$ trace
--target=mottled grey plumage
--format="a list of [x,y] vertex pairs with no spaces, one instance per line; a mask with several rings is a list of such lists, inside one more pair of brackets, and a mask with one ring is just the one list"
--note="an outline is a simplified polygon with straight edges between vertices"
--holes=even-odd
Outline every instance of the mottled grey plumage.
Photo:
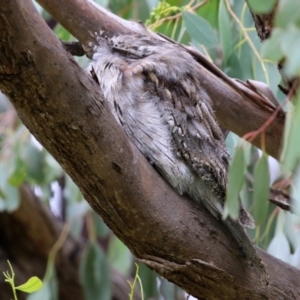
[[[224,143],[224,136],[216,121],[209,96],[202,87],[198,74],[202,68],[181,46],[143,36],[125,35],[106,39],[99,36],[98,41],[89,70],[93,69],[98,78],[100,86],[115,118],[124,129],[128,137],[171,185],[181,193],[186,193],[196,202],[201,202],[217,218],[221,219],[225,197],[229,156]],[[235,232],[236,237],[242,244],[246,234],[239,222],[229,220],[229,227],[234,227],[239,233]],[[245,226],[253,227],[253,219],[242,207],[239,221]]]

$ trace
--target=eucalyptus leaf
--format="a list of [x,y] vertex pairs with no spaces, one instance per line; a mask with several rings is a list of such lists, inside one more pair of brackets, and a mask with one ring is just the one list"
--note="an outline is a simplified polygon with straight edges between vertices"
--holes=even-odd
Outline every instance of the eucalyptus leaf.
[[[92,212],[92,216],[93,222],[97,237],[103,238],[107,236],[108,235],[110,231],[109,229],[103,220],[99,215],[94,212]],[[129,251],[127,247],[121,242],[124,247]],[[124,257],[123,258],[125,261]]]
[[32,143],[29,143],[25,145],[21,154],[22,159],[26,165],[27,169],[27,176],[33,181],[37,183],[41,183],[44,182],[45,174],[44,174],[45,152],[40,150]]
[[147,284],[143,284],[143,290],[145,299],[157,299],[158,297],[157,277],[157,275],[154,271],[150,270],[147,266],[141,263],[139,265],[139,276],[141,279],[142,283],[146,283]]
[[279,3],[279,4],[277,8],[277,12],[275,16],[275,20],[274,25],[281,28],[286,28],[291,25],[298,26],[299,28],[300,22],[300,7],[298,2],[294,0],[282,0],[277,2]]
[[276,28],[273,29],[272,35],[269,39],[265,40],[262,44],[261,52],[261,56],[265,59],[267,59],[274,62],[277,62],[282,59],[284,55],[282,49],[281,50],[282,39],[285,33],[282,29]]
[[247,2],[250,8],[254,13],[261,14],[265,14],[271,12],[277,2],[277,0],[263,0],[265,1],[257,0],[247,0]]
[[106,257],[99,245],[93,242],[89,242],[86,246],[83,256],[80,262],[80,272],[79,270],[81,284],[82,284],[85,297],[85,300],[93,300],[97,299],[106,300],[110,300],[112,291],[111,290],[110,272]]
[[244,182],[244,176],[246,169],[244,150],[245,147],[239,146],[236,151],[235,155],[234,155],[229,169],[228,180],[228,184],[225,203],[224,207],[223,218],[226,219],[229,215],[233,219],[237,219],[239,215],[240,208],[239,199],[239,194]]
[[217,35],[215,31],[211,26],[208,21],[207,21],[203,18],[195,14],[189,13],[191,12],[183,11],[182,15],[187,31],[191,37],[192,38],[202,45],[203,45],[208,48],[210,48],[215,47],[218,43],[218,39]]
[[11,212],[16,210],[19,206],[21,199],[20,200],[20,195],[19,188],[11,185],[9,184],[8,183],[5,189],[5,193],[6,197],[5,202],[5,207],[6,211]]
[[208,21],[211,26],[216,29],[219,27],[218,22],[218,14],[219,0],[210,0],[206,2],[206,3],[196,10],[197,14]]
[[295,76],[300,74],[300,50],[299,52],[300,46],[300,28],[292,27],[291,27],[287,30],[282,38],[281,43],[281,48],[284,55],[286,59],[284,67],[284,70],[285,76],[289,76],[287,77],[292,78]]
[[289,127],[289,131],[285,129],[285,134],[286,136],[284,140],[284,148],[281,159],[283,167],[285,171],[294,171],[295,168],[300,157],[300,141],[299,137],[300,123],[300,95],[298,94],[295,102],[296,104],[294,109],[291,105],[290,108],[293,111],[288,114],[288,118],[292,118],[286,122],[285,127],[287,126]]
[[231,20],[228,11],[224,2],[224,0],[221,0],[219,6],[219,29],[220,39],[223,51],[223,61],[226,61],[229,57],[232,52],[233,48],[232,43],[232,39]]
[[112,266],[113,266],[123,274],[125,275],[129,275],[130,273],[131,268],[133,260],[133,256],[129,250],[116,236],[112,236],[109,245],[108,258]]
[[160,276],[160,281],[161,281],[159,289],[160,294],[165,298],[163,299],[176,299],[175,291],[175,287],[172,283],[161,277]]
[[13,172],[9,178],[8,179],[8,183],[16,187],[20,186],[23,182],[27,174],[27,167],[23,160],[18,157],[17,157],[14,166],[15,164],[15,168]]
[[261,224],[265,219],[268,211],[269,201],[268,202],[269,194],[270,176],[269,172],[268,161],[267,155],[263,154],[260,158],[256,163],[253,176],[254,177],[253,192],[253,213],[257,224]]

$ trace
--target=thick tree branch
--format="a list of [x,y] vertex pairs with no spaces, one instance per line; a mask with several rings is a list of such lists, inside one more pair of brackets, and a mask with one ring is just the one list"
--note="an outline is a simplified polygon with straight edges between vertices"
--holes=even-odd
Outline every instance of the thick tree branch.
[[[299,281],[300,277],[299,271],[259,250],[258,253],[266,267],[267,275],[247,261],[231,236],[224,226],[201,207],[197,206],[184,197],[178,195],[163,181],[140,153],[130,144],[121,128],[117,125],[106,105],[98,86],[90,79],[65,50],[34,9],[30,1],[1,0],[0,13],[0,89],[9,96],[23,122],[71,176],[93,208],[100,214],[108,225],[131,250],[139,258],[166,278],[180,286],[193,295],[201,299],[218,299],[221,294],[224,299],[263,299],[282,299],[288,294],[290,299],[298,299],[300,295]],[[232,93],[231,88],[226,88],[225,99]]]

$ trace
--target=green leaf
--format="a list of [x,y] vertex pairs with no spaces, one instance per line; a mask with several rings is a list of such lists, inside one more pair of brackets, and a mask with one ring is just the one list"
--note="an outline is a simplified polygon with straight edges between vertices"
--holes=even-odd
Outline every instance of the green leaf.
[[158,297],[157,277],[157,273],[156,273],[150,269],[145,265],[141,263],[139,263],[139,275],[141,279],[142,283],[147,283],[143,285],[144,298],[147,299],[157,299]]
[[282,29],[276,28],[275,28],[272,33],[272,37],[266,40],[262,43],[261,54],[261,56],[265,59],[267,59],[273,62],[277,62],[282,59],[284,55],[281,48],[282,38],[283,38],[285,33]]
[[284,69],[285,74],[291,78],[300,74],[300,50],[299,52],[300,44],[300,29],[295,27],[292,27],[287,30],[282,38],[281,43],[281,48],[283,53],[286,58]]
[[40,150],[35,146],[31,143],[27,143],[29,144],[25,145],[22,151],[21,156],[22,159],[25,163],[27,167],[27,176],[33,181],[37,183],[43,183],[44,181],[45,176],[44,172],[45,152]]
[[55,269],[54,262],[54,258],[51,254],[48,258],[47,267],[45,275],[43,281],[43,286],[40,290],[35,293],[28,296],[26,300],[42,300],[40,299],[47,300],[58,300],[58,284],[57,282]]
[[84,294],[86,300],[93,300],[97,299],[106,300],[111,300],[111,289],[110,272],[107,260],[104,253],[100,247],[96,243],[90,242],[86,247],[86,248],[80,263],[80,280],[83,286]]
[[237,55],[233,51],[227,60],[226,65],[225,71],[228,76],[236,78],[240,78],[243,79],[244,66],[240,61]]
[[164,299],[178,299],[176,294],[175,293],[175,289],[176,287],[172,283],[161,277],[160,276],[161,285],[160,283],[159,289],[160,295],[163,296]]
[[288,113],[288,117],[285,126],[284,148],[281,159],[284,171],[294,171],[295,168],[300,157],[300,141],[299,137],[300,123],[300,95],[298,95],[295,102],[296,104],[294,109],[291,105],[290,108],[293,111]]
[[110,240],[109,246],[108,257],[111,264],[115,269],[119,270],[122,274],[127,275],[129,275],[133,260],[132,254],[131,253],[127,247],[115,236],[113,236]]
[[8,183],[9,183],[13,186],[17,187],[21,185],[23,183],[27,173],[27,168],[24,162],[24,161],[19,158],[16,158],[15,164],[15,168],[12,175],[8,178]]
[[224,0],[222,0],[221,2],[220,0],[219,11],[219,29],[220,39],[223,51],[223,61],[226,62],[232,52],[233,47],[232,46],[231,22],[231,19],[224,3]]
[[6,211],[11,212],[15,210],[19,207],[20,201],[20,195],[19,188],[17,187],[12,186],[9,184],[8,183],[5,189],[6,198],[5,203],[5,207]]
[[15,287],[15,289],[28,293],[32,293],[36,291],[37,291],[42,288],[43,284],[41,280],[38,277],[34,276],[33,276],[25,283],[19,286]]
[[54,32],[57,36],[60,39],[64,41],[69,41],[74,40],[74,38],[69,31],[68,31],[61,25],[59,24],[55,27]]
[[[279,71],[278,73],[278,68],[277,64],[268,62],[265,62],[265,66],[269,75],[269,79],[270,79],[269,83],[269,87],[275,96],[278,90],[278,85],[279,85],[281,81],[281,77]],[[278,102],[279,101],[281,100],[277,98]]]
[[45,177],[44,182],[49,183],[56,180],[62,176],[64,172],[63,171],[61,167],[55,159],[47,152],[45,152],[45,162],[44,171]]
[[278,27],[285,28],[289,26],[290,25],[294,25],[299,27],[300,19],[300,8],[299,3],[294,0],[281,0],[278,5],[277,12],[275,18],[275,26]]
[[224,206],[223,219],[226,219],[229,215],[233,219],[237,219],[239,215],[240,208],[239,199],[239,193],[243,185],[244,180],[244,176],[246,169],[245,157],[244,152],[244,147],[239,146],[236,151],[231,163],[229,170],[228,179],[228,185],[227,189],[225,205]]
[[269,192],[270,178],[267,155],[262,154],[261,158],[257,161],[255,166],[253,175],[254,179],[253,190],[253,212],[256,223],[261,224],[264,220],[268,211],[269,201],[268,202]]
[[[300,216],[300,167],[298,164],[296,172],[294,174],[293,179],[293,183],[291,187],[291,191],[292,207],[292,213],[297,215]],[[293,234],[294,236],[294,233]],[[300,239],[299,240],[300,242]]]
[[212,48],[216,46],[218,43],[218,38],[216,33],[209,23],[203,18],[197,15],[184,11],[182,14],[183,18],[187,31],[191,37],[192,38],[202,45],[203,45],[208,48]]
[[[99,215],[94,212],[93,211],[92,215],[94,227],[97,235],[97,237],[103,238],[107,236],[110,231],[109,230],[109,229],[103,220]],[[125,260],[124,256],[123,259]],[[128,249],[126,246],[125,247]],[[128,251],[130,252],[129,249]]]
[[252,11],[258,14],[262,14],[271,12],[271,11],[274,7],[277,1],[278,0],[262,0],[264,1],[258,0],[247,0],[247,2],[249,6]]
[[6,196],[3,190],[0,188],[0,199],[6,200]]
[[210,0],[206,2],[206,3],[196,10],[196,11],[198,15],[204,18],[209,22],[212,27],[217,29],[219,27],[218,24],[218,12],[219,0]]

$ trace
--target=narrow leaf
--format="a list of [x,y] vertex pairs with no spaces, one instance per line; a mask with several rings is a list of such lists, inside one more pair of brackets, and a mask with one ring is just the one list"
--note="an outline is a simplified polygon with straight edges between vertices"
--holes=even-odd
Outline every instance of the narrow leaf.
[[252,11],[259,14],[259,13],[264,14],[262,13],[267,13],[271,12],[271,11],[274,7],[277,1],[278,0],[263,0],[265,1],[257,0],[247,0],[247,2],[249,6]]
[[223,53],[223,58],[224,62],[226,62],[232,52],[233,47],[232,46],[231,22],[231,20],[227,9],[224,3],[224,0],[220,1],[219,10],[219,26],[220,40],[222,45]]
[[282,1],[277,1],[279,2],[278,6],[276,10],[275,21],[275,26],[277,27],[286,28],[292,25],[296,25],[299,24],[300,18],[300,7],[297,2],[294,1],[296,0],[280,0]]
[[110,272],[106,257],[104,253],[100,247],[95,243],[92,242],[87,245],[84,253],[80,263],[80,280],[83,286],[85,298],[87,300],[101,299],[102,300],[111,300]]
[[132,265],[133,258],[131,253],[127,247],[115,236],[110,239],[110,241],[108,250],[108,258],[111,263],[111,265],[121,273],[125,275],[129,275]]
[[253,202],[254,206],[253,211],[254,217],[257,223],[259,224],[263,222],[266,216],[268,210],[269,202],[268,200],[269,194],[270,177],[267,157],[264,153],[257,162],[255,166],[253,175],[254,179],[253,190]]
[[36,276],[32,277],[25,283],[21,285],[16,287],[15,289],[28,293],[32,293],[36,291],[37,291],[42,288],[43,284],[41,280],[37,277]]
[[191,37],[192,38],[199,43],[209,48],[212,48],[218,44],[218,38],[216,33],[210,24],[203,18],[195,14],[190,13],[186,11],[182,13],[183,18],[187,31]]
[[[285,171],[293,171],[300,157],[300,141],[299,137],[300,123],[300,95],[297,96],[295,109],[291,114],[287,115],[292,119],[284,125],[289,126],[289,130],[285,130],[285,135],[284,142],[285,140],[284,148],[281,160]],[[293,109],[292,107],[289,108]]]
[[261,54],[262,57],[271,61],[276,62],[282,59],[283,57],[283,53],[281,47],[281,45],[282,39],[285,33],[282,29],[276,28],[272,31],[272,36],[268,39],[262,43]]
[[246,168],[245,158],[244,151],[244,147],[238,147],[234,156],[231,163],[228,176],[228,184],[226,198],[223,215],[223,219],[226,219],[229,215],[233,219],[237,219],[239,215],[240,206],[239,201],[239,193],[243,185],[244,180],[244,176]]
[[154,271],[150,270],[147,266],[143,264],[139,264],[139,275],[143,283],[147,283],[143,286],[143,290],[145,297],[145,299],[157,299],[158,297],[158,292],[157,279],[158,275]]

